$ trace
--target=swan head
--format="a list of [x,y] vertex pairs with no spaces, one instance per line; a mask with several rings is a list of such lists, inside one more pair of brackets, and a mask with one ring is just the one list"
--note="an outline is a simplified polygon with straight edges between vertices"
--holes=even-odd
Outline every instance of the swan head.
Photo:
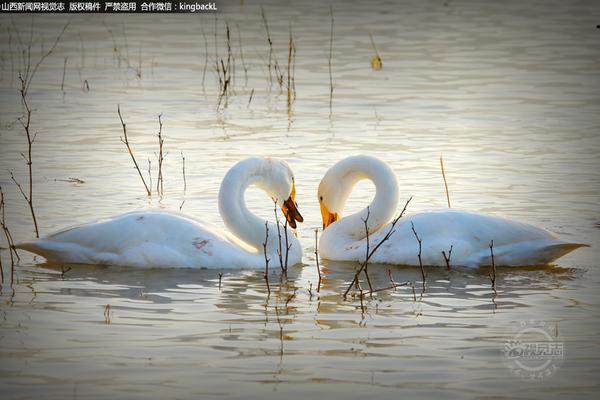
[[324,229],[341,218],[341,215],[346,202],[351,190],[351,186],[346,183],[344,176],[339,173],[337,168],[335,166],[328,170],[319,185],[318,192],[318,196]]
[[303,218],[299,211],[295,200],[296,192],[295,181],[293,173],[290,167],[285,161],[274,159],[266,159],[267,163],[262,173],[262,178],[256,182],[256,185],[262,188],[277,204],[281,209],[290,227],[297,228],[296,222],[303,222]]

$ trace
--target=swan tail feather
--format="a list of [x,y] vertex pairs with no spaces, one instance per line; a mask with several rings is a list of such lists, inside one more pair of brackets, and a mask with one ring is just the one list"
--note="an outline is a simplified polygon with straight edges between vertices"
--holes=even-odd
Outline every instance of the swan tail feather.
[[44,239],[37,239],[30,241],[16,244],[15,247],[41,256],[45,258],[49,261],[58,261],[78,263],[79,262],[84,262],[89,258],[85,256],[86,250],[78,244],[65,242],[60,242]]
[[[494,247],[494,261],[496,266],[524,266],[545,265],[550,264],[556,260],[577,249],[583,247],[590,247],[586,244],[562,242],[557,240],[539,240],[541,241],[526,242],[515,245],[514,244],[496,247]],[[471,265],[491,265],[491,254],[490,250],[483,250],[476,259],[469,263]]]

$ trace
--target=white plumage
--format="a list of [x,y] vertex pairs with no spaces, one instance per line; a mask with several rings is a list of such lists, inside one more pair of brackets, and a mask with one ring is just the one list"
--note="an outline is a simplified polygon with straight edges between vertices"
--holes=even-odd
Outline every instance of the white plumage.
[[[226,225],[230,229],[231,234],[211,225],[180,214],[158,210],[136,211],[61,231],[39,239],[19,244],[18,247],[43,256],[50,261],[73,263],[118,265],[150,268],[157,267],[219,268],[264,268],[263,244],[266,234],[265,221],[250,212],[245,206],[244,193],[248,186],[255,185],[260,187],[284,209],[291,225],[302,218],[295,208],[293,173],[285,162],[273,159],[251,158],[238,163],[224,176],[219,195],[219,209]],[[288,266],[301,263],[302,251],[299,241],[288,227],[288,242],[291,246],[288,255]],[[276,262],[279,245],[276,224],[268,222],[269,238],[267,245],[267,257]],[[285,209],[293,203],[293,211]],[[283,224],[279,226],[283,233]]]
[[[422,242],[421,260],[425,266],[446,266],[443,250],[447,256],[452,245],[450,265],[472,267],[491,264],[490,244],[493,239],[494,263],[498,266],[516,266],[545,265],[578,248],[587,245],[562,241],[546,230],[527,224],[497,217],[451,209],[404,216],[398,221],[391,236],[374,254],[370,262],[409,265],[418,265],[419,244],[413,232],[413,226]],[[364,220],[368,218],[370,249],[374,248],[390,229],[390,222],[397,211],[398,201],[398,184],[394,173],[385,163],[373,157],[365,156],[347,157],[330,168],[320,183],[319,194],[324,226],[330,223],[321,236],[319,246],[321,257],[332,260],[363,261],[366,255],[366,234]],[[360,179],[370,179],[376,187],[376,195],[371,205],[358,213],[339,219],[352,188]]]

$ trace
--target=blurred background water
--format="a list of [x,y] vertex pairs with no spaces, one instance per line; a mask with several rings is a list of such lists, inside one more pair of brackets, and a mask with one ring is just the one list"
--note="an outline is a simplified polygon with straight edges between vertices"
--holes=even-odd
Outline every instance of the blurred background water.
[[[69,20],[69,25],[53,53],[41,65],[31,84],[32,128],[38,134],[33,148],[35,205],[41,234],[127,211],[150,207],[174,210],[223,226],[216,206],[220,180],[236,161],[249,156],[272,156],[286,159],[295,171],[299,206],[306,220],[298,229],[305,251],[304,264],[291,268],[287,281],[273,275],[274,292],[268,299],[261,271],[225,271],[220,288],[215,270],[139,270],[124,268],[74,266],[67,272],[23,253],[11,288],[6,248],[1,252],[5,278],[0,303],[0,393],[3,398],[149,398],[268,398],[319,395],[331,398],[389,398],[394,395],[433,397],[590,398],[599,388],[599,329],[600,123],[600,3],[589,1],[490,2],[470,1],[375,1],[363,2],[244,1],[215,14],[157,15],[0,16],[0,183],[5,194],[7,222],[17,242],[34,236],[29,211],[6,170],[13,171],[18,182],[27,182],[27,168],[20,154],[28,149],[18,118],[23,113],[17,88],[22,49],[33,35],[32,58],[37,60]],[[400,178],[402,202],[414,195],[408,212],[447,207],[438,158],[443,153],[453,207],[511,217],[552,230],[566,240],[592,244],[591,248],[578,250],[549,268],[499,269],[498,294],[491,292],[487,270],[429,270],[427,291],[413,295],[409,288],[380,292],[361,309],[359,299],[342,300],[341,294],[353,276],[354,264],[321,262],[325,279],[320,293],[316,293],[317,274],[314,259],[314,228],[321,226],[316,190],[321,177],[332,163],[350,154],[372,154],[388,162]],[[514,327],[528,320],[544,321],[565,348],[564,362],[552,377],[537,382],[518,378],[510,370],[503,348],[515,336]],[[123,144],[117,110],[118,103],[128,128],[129,138],[144,172],[150,158],[156,185],[158,114],[162,114],[165,143],[164,196],[148,198]],[[260,8],[268,19],[274,54],[285,76],[291,27],[296,50],[294,67],[295,99],[288,113],[286,89],[269,80],[269,48]],[[229,25],[234,68],[230,96],[220,104],[215,60],[227,57],[226,27]],[[246,195],[251,211],[271,218],[272,204],[261,191],[252,188]],[[351,196],[348,212],[362,208],[373,197],[372,184],[362,181]],[[335,17],[332,56],[333,102],[329,109],[330,3]],[[419,269],[394,266],[392,272],[396,281],[419,281]],[[378,288],[388,285],[388,266],[373,266],[371,274]],[[384,66],[380,71],[371,69],[371,32]],[[181,151],[185,157],[187,189],[184,193]]]

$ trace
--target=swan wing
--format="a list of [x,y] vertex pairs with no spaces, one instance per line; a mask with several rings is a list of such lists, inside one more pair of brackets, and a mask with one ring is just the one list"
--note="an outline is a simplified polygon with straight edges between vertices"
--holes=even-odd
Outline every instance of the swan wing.
[[229,236],[216,227],[178,214],[162,211],[138,211],[117,216],[112,218],[67,229],[36,240],[19,244],[17,247],[40,255],[51,261],[74,263],[122,265],[144,267],[230,267],[234,268],[245,267],[252,261],[252,253],[249,258],[248,249],[244,249],[241,244],[233,242]]

